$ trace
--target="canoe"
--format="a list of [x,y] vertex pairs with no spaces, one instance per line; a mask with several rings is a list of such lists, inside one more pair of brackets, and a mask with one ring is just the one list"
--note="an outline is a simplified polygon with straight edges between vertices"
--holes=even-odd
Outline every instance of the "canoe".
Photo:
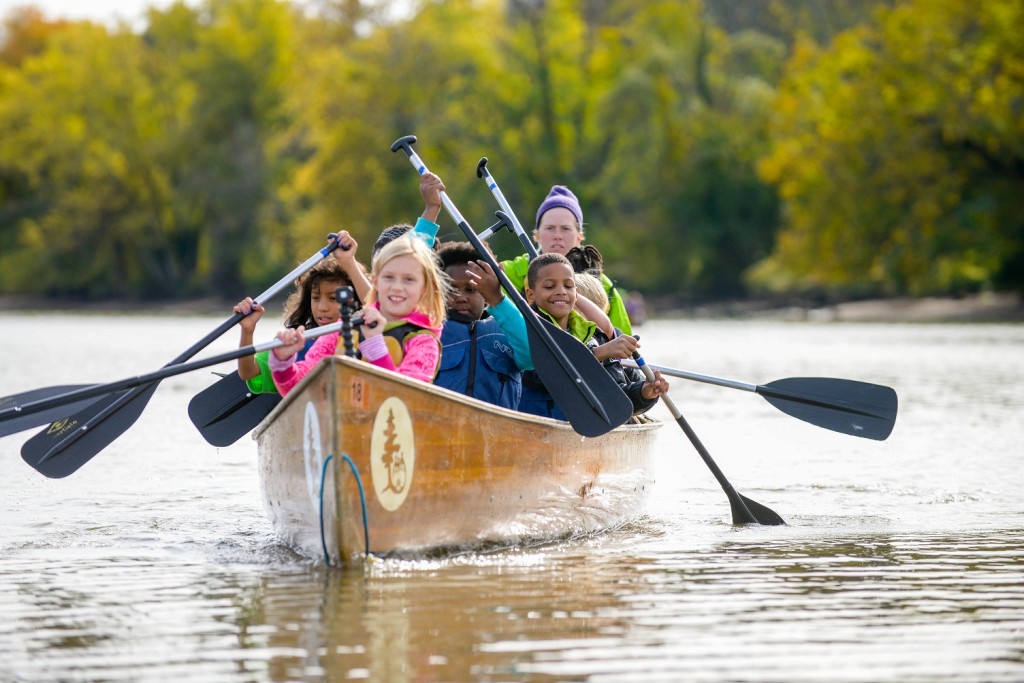
[[303,554],[330,564],[354,565],[368,555],[411,557],[512,546],[595,533],[625,524],[641,514],[652,483],[652,460],[659,422],[622,426],[598,438],[583,438],[566,423],[510,411],[340,355],[322,362],[294,388],[255,430],[264,507],[278,537]]

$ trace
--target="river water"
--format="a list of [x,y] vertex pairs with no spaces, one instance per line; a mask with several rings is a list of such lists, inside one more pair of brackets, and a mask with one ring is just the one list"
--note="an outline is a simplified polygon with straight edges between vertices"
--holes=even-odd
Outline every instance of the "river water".
[[[0,682],[72,681],[484,681],[1017,682],[1024,678],[1024,325],[869,324],[760,321],[653,321],[639,329],[649,362],[757,385],[792,376],[846,377],[893,386],[901,398],[900,415],[893,436],[881,443],[829,432],[789,417],[752,393],[675,379],[671,395],[737,490],[785,517],[786,527],[733,527],[723,491],[662,405],[655,487],[643,518],[619,530],[582,539],[490,553],[417,561],[377,560],[351,572],[326,568],[277,543],[264,516],[251,439],[218,450],[203,442],[185,414],[189,399],[215,379],[206,369],[165,380],[136,424],[75,474],[46,480],[21,460],[20,447],[34,430],[0,439]],[[157,369],[214,328],[224,318],[0,313],[0,396],[51,385],[112,381]],[[199,356],[233,349],[236,338],[230,333]],[[269,323],[256,339],[272,337]]]

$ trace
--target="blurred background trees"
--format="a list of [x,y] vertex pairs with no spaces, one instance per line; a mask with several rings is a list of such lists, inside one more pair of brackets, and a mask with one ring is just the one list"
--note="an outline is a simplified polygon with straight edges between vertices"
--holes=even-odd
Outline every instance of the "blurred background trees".
[[[196,9],[182,4],[150,12],[143,30],[50,20],[28,6],[0,19],[0,292],[146,299],[214,295],[232,299],[253,293],[323,245],[325,233],[345,227],[361,241],[365,261],[375,236],[390,223],[412,222],[422,209],[415,173],[388,146],[401,135],[416,134],[420,152],[478,232],[493,222],[496,203],[474,173],[482,156],[526,227],[532,226],[536,207],[553,184],[569,184],[582,200],[588,240],[599,246],[618,285],[683,302],[754,296],[846,297],[969,293],[986,289],[1024,290],[1024,213],[1016,208],[1024,177],[1024,0],[764,0],[438,0],[399,4],[338,0],[296,4],[275,0],[207,0]],[[503,258],[518,253],[517,242],[506,235],[491,243]],[[444,216],[441,235],[460,240],[459,230]]]

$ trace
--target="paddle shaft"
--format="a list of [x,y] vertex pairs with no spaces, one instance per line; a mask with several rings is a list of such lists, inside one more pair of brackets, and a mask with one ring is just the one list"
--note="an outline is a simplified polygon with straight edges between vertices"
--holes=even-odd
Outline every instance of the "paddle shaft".
[[[898,397],[891,387],[846,379],[806,377],[777,380],[765,385],[756,385],[713,377],[652,364],[650,367],[670,376],[756,393],[783,412],[815,425],[845,434],[877,440],[885,440],[893,429],[898,409]],[[624,364],[634,366],[627,359]]]
[[27,415],[21,412],[20,407],[28,403],[92,386],[93,385],[63,385],[44,388],[22,393],[11,399],[0,399],[0,410],[11,402],[15,403],[15,410],[18,414],[5,417],[0,423],[0,437],[5,436],[50,423],[55,419],[61,419],[69,412],[77,412],[91,404],[96,399],[83,399],[79,402],[55,407],[49,410],[43,410]]
[[[337,236],[332,234],[327,245],[314,254],[265,291],[253,299],[254,303],[262,305],[327,256],[338,246]],[[249,314],[237,313],[230,318],[226,320],[217,328],[169,363],[171,365],[187,360],[221,336]]]
[[[756,385],[699,374],[656,365],[647,365],[651,368],[672,376],[704,383],[756,393],[766,396],[804,403],[815,406],[831,408],[838,408],[856,414],[874,417],[879,415],[870,411],[861,409],[854,406],[834,401],[827,401],[817,397],[790,391],[784,391],[761,385]],[[636,366],[636,364],[624,361],[626,365]]]
[[[756,393],[758,388],[756,385],[699,374],[644,362],[644,365],[649,368],[675,377]],[[625,365],[640,368],[640,364],[635,361],[626,359],[621,362]]]
[[513,230],[519,239],[531,260],[537,257],[538,251],[529,236],[525,231],[498,185],[486,167],[488,159],[484,156],[478,164],[477,171],[478,177],[484,180],[501,208],[509,217]]
[[[748,499],[738,493],[715,462],[711,455],[670,397],[667,393],[661,395],[662,400],[719,483],[725,492],[731,504],[734,524],[758,523],[763,524],[777,524],[784,523],[778,515],[772,514],[779,518],[777,522],[770,515],[756,516],[750,508],[763,508],[763,506],[747,505]],[[633,364],[641,370],[649,381],[655,381],[655,376],[652,370],[653,366],[649,366],[638,353],[634,353]]]
[[[95,385],[23,406],[24,413],[29,414],[35,411],[74,402],[79,400],[117,392],[132,388],[145,386],[167,378],[280,347],[287,344],[278,338],[258,344],[250,345],[204,359],[165,366],[156,371],[100,385]],[[312,329],[304,335],[307,339],[341,331],[341,321],[332,324]],[[362,324],[361,319],[352,322],[357,325]]]

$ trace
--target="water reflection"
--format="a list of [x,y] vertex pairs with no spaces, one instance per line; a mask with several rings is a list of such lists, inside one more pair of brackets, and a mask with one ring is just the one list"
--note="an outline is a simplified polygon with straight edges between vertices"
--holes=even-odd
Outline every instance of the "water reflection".
[[[840,665],[855,680],[904,680],[899,671],[939,671],[951,663],[981,667],[995,680],[1013,680],[1012,667],[999,669],[998,661],[1024,664],[1019,633],[1024,626],[1024,588],[1021,584],[1023,532],[997,537],[900,536],[796,542],[792,539],[725,541],[705,550],[630,556],[618,541],[597,555],[566,548],[432,562],[383,561],[357,572],[321,570],[263,577],[240,613],[240,647],[273,651],[267,667],[271,680],[365,679],[401,682],[467,680],[660,680],[658,671],[701,673],[710,681],[758,671],[761,680],[821,680],[821,669]],[[806,666],[806,677],[792,673]]]

